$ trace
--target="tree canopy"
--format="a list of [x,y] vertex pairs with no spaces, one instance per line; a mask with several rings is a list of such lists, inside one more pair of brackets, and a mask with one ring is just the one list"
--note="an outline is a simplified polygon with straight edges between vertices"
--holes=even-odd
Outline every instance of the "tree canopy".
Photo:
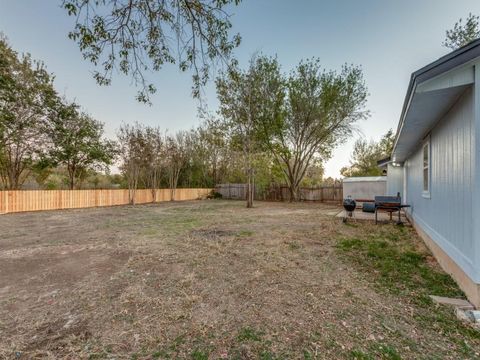
[[[252,206],[254,189],[263,190],[281,183],[290,186],[294,201],[299,185],[315,186],[322,182],[324,161],[328,159],[333,148],[343,141],[352,132],[357,121],[369,115],[365,108],[367,93],[361,69],[353,66],[344,66],[340,72],[323,70],[316,59],[301,62],[290,74],[283,73],[276,57],[254,56],[245,70],[235,64],[223,70],[215,81],[220,105],[217,113],[201,112],[201,125],[188,130],[183,130],[172,133],[138,123],[131,125],[122,125],[115,141],[105,138],[103,124],[88,113],[78,104],[58,95],[53,86],[53,75],[47,72],[43,63],[16,53],[5,40],[0,40],[0,184],[2,188],[16,189],[23,188],[61,188],[122,187],[131,189],[130,199],[134,204],[136,188],[151,188],[154,200],[156,188],[166,187],[172,189],[172,200],[177,187],[212,187],[220,183],[232,182],[249,184],[249,206]],[[113,176],[107,172],[111,165],[117,165],[121,173]]]
[[288,75],[283,74],[276,58],[261,55],[252,57],[248,70],[243,71],[235,69],[217,79],[217,92],[220,103],[220,113],[226,120],[232,139],[239,144],[244,154],[247,179],[255,172],[253,160],[255,154],[268,154],[272,170],[276,168],[283,175],[283,179],[290,189],[292,202],[297,200],[300,186],[308,174],[312,175],[322,171],[322,163],[330,158],[332,150],[348,138],[354,130],[356,122],[367,117],[369,113],[365,108],[368,94],[362,71],[359,67],[344,65],[340,72],[324,70],[317,58],[303,61]]
[[238,5],[241,0],[63,0],[63,7],[69,15],[75,18],[75,26],[68,36],[77,43],[84,58],[100,68],[93,75],[99,85],[110,85],[113,72],[117,70],[133,79],[140,88],[136,98],[142,102],[149,102],[150,97],[156,90],[155,84],[146,79],[145,72],[158,71],[167,64],[175,64],[182,71],[193,70],[193,96],[200,96],[200,87],[206,83],[210,76],[211,66],[221,62],[228,64],[231,59],[232,52],[241,42],[240,34],[230,35],[231,25],[229,7]]
[[281,74],[274,60],[270,60],[274,75],[265,72],[265,84],[262,88],[266,94],[278,94],[271,99],[268,111],[264,111],[258,121],[258,128],[264,145],[282,171],[286,183],[290,189],[291,201],[298,200],[298,190],[308,171],[330,158],[332,150],[347,139],[352,133],[356,122],[367,117],[369,113],[365,108],[368,94],[361,69],[354,66],[343,66],[340,72],[323,70],[318,59],[310,59],[302,62],[287,76]]
[[51,172],[52,166],[65,168],[70,189],[74,187],[78,180],[92,170],[112,164],[113,143],[103,139],[103,124],[80,111],[77,104],[70,104],[64,99],[60,98],[53,86],[53,75],[47,72],[43,63],[32,59],[29,54],[18,55],[11,47],[3,37],[0,41],[0,181],[3,188],[18,190],[32,173],[39,184],[44,184]]
[[49,118],[56,94],[53,88],[53,77],[47,72],[43,63],[32,59],[29,54],[20,55],[12,49],[5,38],[0,38],[0,178],[5,188],[12,189],[20,188],[31,171],[32,166],[39,158],[45,148],[46,138],[42,128]]
[[372,141],[368,141],[363,138],[358,139],[355,143],[350,162],[350,166],[341,168],[341,176],[350,177],[373,176],[378,176],[382,175],[382,171],[378,166],[377,162],[391,155],[393,148],[395,137],[393,130],[390,129],[378,142]]
[[225,121],[225,127],[228,131],[231,144],[235,146],[242,152],[245,171],[247,175],[247,207],[253,207],[253,190],[254,162],[255,154],[261,152],[264,147],[265,140],[259,130],[259,126],[264,123],[272,124],[282,110],[284,95],[284,87],[277,60],[273,58],[269,58],[262,56],[254,56],[251,60],[247,70],[231,69],[216,80],[217,93],[220,104],[219,112]]
[[471,13],[467,17],[464,23],[462,18],[456,23],[452,29],[446,31],[446,37],[442,45],[452,50],[455,50],[463,46],[476,39],[480,38],[480,30],[479,23],[480,17]]
[[116,146],[114,142],[103,138],[103,124],[85,113],[79,111],[76,104],[67,104],[60,103],[58,106],[57,115],[53,117],[48,123],[47,133],[51,144],[46,153],[47,160],[53,166],[62,166],[66,168],[68,175],[69,188],[74,189],[77,184],[79,179],[83,178],[91,170],[108,170],[108,166],[112,165],[116,152]]

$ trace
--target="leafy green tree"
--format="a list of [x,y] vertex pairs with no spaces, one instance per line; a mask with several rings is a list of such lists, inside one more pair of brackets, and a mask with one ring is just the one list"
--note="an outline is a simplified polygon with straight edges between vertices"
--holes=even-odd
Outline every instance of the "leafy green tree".
[[68,184],[70,189],[74,189],[78,184],[79,181],[87,177],[92,170],[108,170],[108,166],[112,164],[116,153],[116,146],[114,142],[104,138],[103,124],[85,113],[79,112],[76,104],[58,104],[57,116],[51,118],[48,125],[48,132],[51,146],[47,153],[48,158],[51,162],[53,166],[64,166],[68,174]]
[[52,84],[53,78],[46,70],[42,62],[33,60],[29,54],[19,55],[12,49],[5,38],[0,38],[0,179],[6,189],[19,189],[31,172],[32,166],[39,157],[48,141],[42,129],[45,122],[51,110],[57,96]]
[[446,37],[442,45],[452,50],[455,50],[463,46],[476,39],[480,38],[480,28],[479,23],[480,17],[471,13],[470,12],[464,23],[462,18],[457,22],[455,23],[454,28],[446,31]]
[[377,142],[371,141],[369,142],[362,138],[358,139],[355,143],[349,167],[345,167],[340,170],[342,176],[349,177],[374,176],[378,176],[382,175],[382,171],[376,162],[389,156],[393,150],[393,148],[395,137],[391,129]]
[[290,190],[290,198],[292,202],[298,199],[300,185],[308,170],[314,162],[329,159],[334,148],[345,141],[352,134],[356,122],[367,117],[369,113],[365,110],[366,100],[368,95],[361,68],[344,65],[340,72],[322,70],[318,59],[311,60],[302,61],[290,75],[287,81],[287,96],[285,105],[286,111],[283,117],[281,107],[275,105],[276,109],[267,116],[261,117],[264,142],[283,171],[285,179]]
[[323,183],[324,168],[321,160],[316,159],[308,166],[305,176],[302,180],[301,185],[303,187],[314,187],[322,185]]
[[201,186],[212,187],[216,185],[222,177],[222,175],[227,170],[228,166],[229,149],[221,123],[215,119],[211,118],[196,129],[195,134],[192,138],[192,160],[201,170],[202,181],[200,182]]
[[183,186],[188,187],[213,187],[217,184],[230,180],[230,173],[234,172],[237,173],[238,164],[242,162],[242,158],[238,156],[237,146],[232,146],[229,142],[227,129],[224,122],[215,116],[203,110],[199,115],[204,119],[200,126],[194,129],[189,132],[189,151],[188,160],[178,182]]
[[193,96],[200,96],[200,88],[209,78],[211,66],[220,62],[228,63],[233,51],[240,43],[240,35],[230,36],[229,32],[232,26],[228,6],[240,4],[240,0],[63,0],[63,7],[69,15],[75,17],[76,26],[68,35],[72,40],[76,41],[84,58],[102,69],[94,73],[94,77],[99,85],[110,85],[113,71],[117,69],[134,80],[141,87],[136,99],[143,102],[149,102],[149,96],[156,91],[155,85],[145,79],[144,73],[151,70],[158,71],[167,64],[176,64],[181,71],[193,69]]
[[220,103],[220,113],[225,120],[230,144],[242,152],[245,172],[247,179],[247,207],[253,207],[253,195],[254,155],[262,151],[264,139],[260,137],[259,125],[266,122],[263,118],[268,118],[271,124],[279,117],[283,102],[284,94],[284,89],[277,59],[260,56],[251,58],[249,67],[246,71],[242,71],[237,68],[233,69],[216,80],[217,92]]
[[124,176],[121,175],[123,174],[107,174],[106,176],[106,180],[105,180],[109,187],[127,188],[127,183],[126,185]]
[[379,145],[382,157],[377,160],[380,160],[389,156],[390,156],[393,151],[396,136],[392,129],[389,129],[385,135],[383,135],[379,142]]
[[157,191],[160,187],[162,171],[163,171],[165,163],[165,148],[163,134],[159,127],[144,126],[142,131],[143,140],[142,159],[143,157],[141,174],[142,173],[144,185],[151,190],[152,196],[152,201],[155,202]]
[[188,132],[183,131],[179,131],[173,136],[167,136],[165,140],[166,166],[166,170],[168,177],[168,183],[171,194],[171,201],[175,201],[175,194],[181,172],[184,168],[189,158],[191,141],[190,143]]
[[342,180],[330,177],[326,177],[328,178],[323,179],[322,186],[334,186],[338,184],[338,186],[341,186]]
[[47,185],[47,181],[49,177],[53,174],[54,170],[52,167],[52,165],[49,160],[44,155],[43,157],[34,163],[32,167],[32,174],[36,182],[40,187],[45,188]]
[[141,178],[141,174],[144,167],[144,154],[145,142],[143,126],[137,123],[133,125],[126,124],[121,126],[117,134],[118,142],[119,146],[120,168],[124,177],[125,177],[127,186],[129,190],[129,200],[132,205],[134,205],[136,200],[136,192],[139,186],[139,182]]

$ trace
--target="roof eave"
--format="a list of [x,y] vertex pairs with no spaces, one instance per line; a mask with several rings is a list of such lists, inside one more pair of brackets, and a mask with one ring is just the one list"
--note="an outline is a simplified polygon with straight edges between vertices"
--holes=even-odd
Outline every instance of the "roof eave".
[[[391,157],[394,162],[395,160],[395,153],[400,135],[402,131],[407,113],[418,84],[422,83],[434,77],[446,72],[471,60],[476,57],[480,57],[480,39],[476,39],[468,44],[450,53],[423,67],[411,74],[410,80],[404,102],[398,126]],[[475,52],[468,56],[468,53],[475,49]]]

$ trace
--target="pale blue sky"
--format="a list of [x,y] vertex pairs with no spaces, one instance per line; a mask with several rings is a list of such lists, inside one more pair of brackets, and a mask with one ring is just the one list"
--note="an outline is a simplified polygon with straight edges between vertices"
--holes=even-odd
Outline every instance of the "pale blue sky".
[[[270,55],[277,55],[285,71],[292,69],[302,58],[319,57],[327,69],[339,69],[343,63],[353,63],[363,67],[370,94],[368,105],[372,117],[358,125],[367,138],[377,139],[390,128],[396,128],[410,75],[414,71],[448,52],[441,44],[447,28],[451,28],[460,17],[466,17],[470,11],[480,15],[480,1],[476,0],[333,0],[329,1],[311,0],[284,1],[276,0],[245,0],[233,12],[234,31],[242,34],[243,42],[235,52],[241,64],[246,64],[252,53],[261,52]],[[136,92],[129,79],[118,75],[110,87],[98,87],[91,76],[93,66],[83,60],[76,45],[66,37],[74,21],[59,7],[61,0],[0,0],[0,29],[9,39],[14,49],[20,52],[29,52],[46,63],[48,70],[56,75],[55,86],[60,93],[76,100],[91,114],[105,123],[108,136],[113,137],[120,123],[137,121],[171,130],[184,129],[198,124],[196,100],[191,98],[191,76],[187,73],[181,73],[172,66],[150,76],[160,89],[152,99],[154,105],[150,107],[137,103],[134,99]],[[354,140],[336,148],[333,158],[326,164],[326,176],[339,176],[339,169],[348,163]],[[210,109],[216,109],[215,88],[209,85],[205,94]]]

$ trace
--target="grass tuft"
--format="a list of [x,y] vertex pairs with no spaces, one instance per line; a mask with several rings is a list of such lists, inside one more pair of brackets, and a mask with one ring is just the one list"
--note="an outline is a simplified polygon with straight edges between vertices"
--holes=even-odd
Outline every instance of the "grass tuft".
[[200,350],[196,350],[192,352],[191,356],[193,360],[208,360],[209,356],[208,353]]
[[239,237],[250,237],[254,235],[254,232],[250,230],[242,230],[237,233],[238,238]]
[[252,328],[248,327],[241,329],[237,337],[238,341],[243,342],[249,341],[253,341],[258,342],[262,340],[262,333],[257,331]]

